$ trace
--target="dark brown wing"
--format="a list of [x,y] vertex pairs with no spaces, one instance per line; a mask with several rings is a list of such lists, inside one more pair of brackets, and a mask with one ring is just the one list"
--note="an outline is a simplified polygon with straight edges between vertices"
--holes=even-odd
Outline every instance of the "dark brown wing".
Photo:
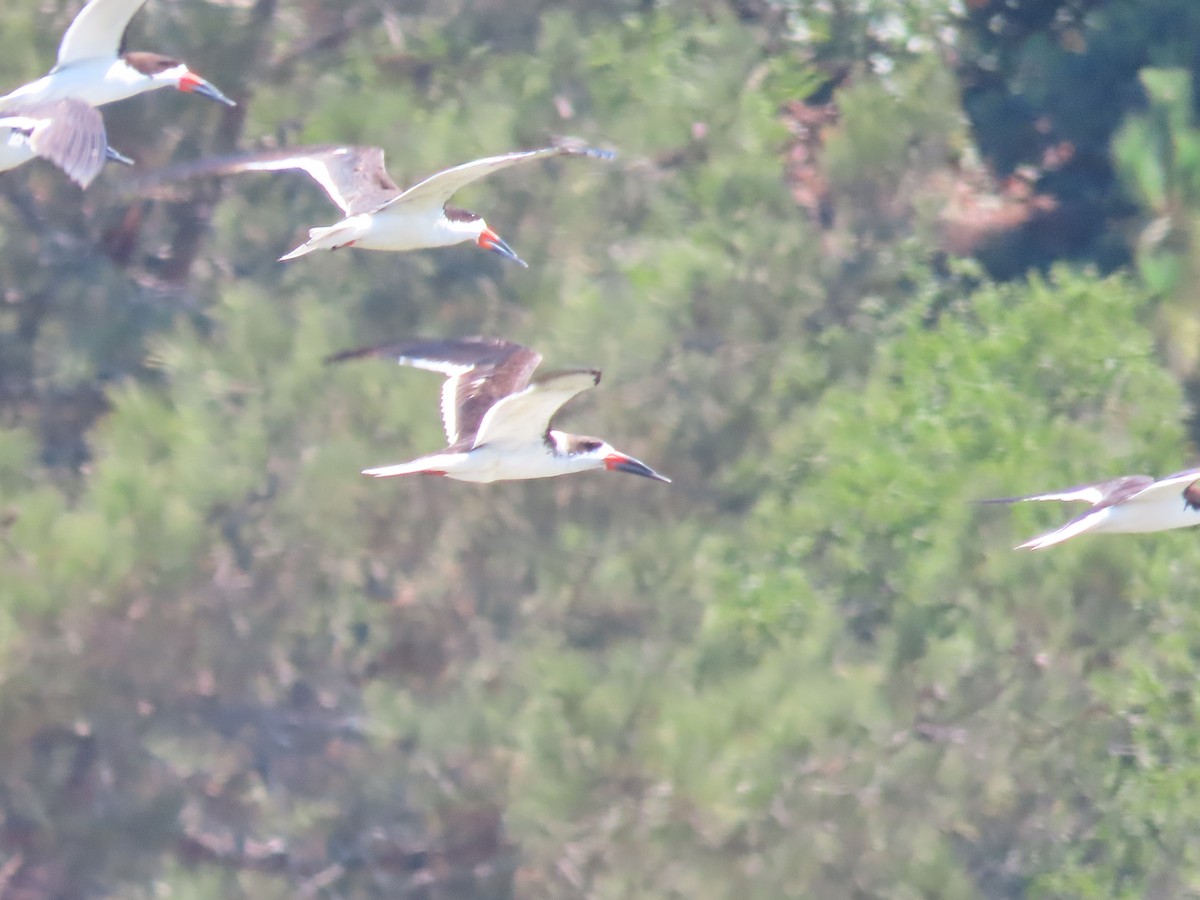
[[330,363],[372,356],[394,357],[401,364],[438,372],[446,376],[441,398],[442,416],[448,443],[452,447],[472,444],[481,422],[488,411],[501,399],[525,389],[542,358],[539,353],[521,345],[498,338],[473,337],[460,339],[399,341],[345,351],[328,357],[325,362]]
[[385,170],[383,149],[375,147],[316,145],[303,147],[249,152],[209,158],[165,167],[137,181],[132,188],[133,193],[152,193],[155,187],[189,179],[224,176],[244,172],[302,170],[321,186],[332,201],[348,216],[377,209],[399,194],[400,190]]

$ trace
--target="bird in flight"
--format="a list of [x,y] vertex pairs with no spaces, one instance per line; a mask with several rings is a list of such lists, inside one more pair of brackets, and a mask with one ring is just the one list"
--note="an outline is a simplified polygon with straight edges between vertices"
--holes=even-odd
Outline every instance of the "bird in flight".
[[244,153],[176,165],[149,176],[149,183],[249,172],[299,170],[311,176],[345,216],[333,225],[310,228],[308,240],[280,258],[287,261],[320,250],[335,250],[345,247],[384,251],[403,251],[452,245],[470,241],[522,266],[528,266],[479,214],[447,205],[452,195],[465,186],[492,173],[539,160],[563,156],[611,160],[616,154],[566,140],[542,149],[514,152],[467,162],[439,172],[406,189],[400,189],[385,169],[383,149],[376,147],[325,145]]
[[118,153],[109,150],[102,120],[83,111],[82,106],[96,107],[158,88],[172,87],[232,106],[234,102],[175,58],[151,52],[124,52],[121,46],[128,23],[147,0],[90,0],[74,19],[61,40],[56,65],[48,74],[0,97],[0,170],[7,170],[39,156],[50,159],[82,186],[91,182],[106,158],[129,162]]
[[564,369],[532,380],[542,355],[519,344],[496,338],[403,341],[345,351],[329,357],[327,363],[377,356],[397,358],[398,363],[437,372],[446,377],[441,394],[441,410],[448,446],[440,452],[405,463],[363,470],[363,474],[379,478],[413,474],[439,475],[463,481],[484,482],[550,477],[595,469],[624,472],[666,482],[670,480],[634,458],[620,452],[600,438],[572,434],[550,429],[551,419],[568,400],[599,383],[600,371],[592,369]]
[[1144,475],[1132,475],[1041,494],[980,501],[986,503],[1010,503],[1030,501],[1079,501],[1091,504],[1090,508],[1058,529],[1033,538],[1019,545],[1016,549],[1043,549],[1084,533],[1144,533],[1200,525],[1200,468],[1193,468],[1159,479]]

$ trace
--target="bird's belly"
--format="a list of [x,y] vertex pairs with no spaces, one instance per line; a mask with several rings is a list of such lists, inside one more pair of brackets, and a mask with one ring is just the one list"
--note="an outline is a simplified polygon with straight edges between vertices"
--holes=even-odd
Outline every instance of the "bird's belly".
[[1135,503],[1111,509],[1108,519],[1098,531],[1104,531],[1112,533],[1145,533],[1200,525],[1200,511],[1185,506],[1182,496],[1167,498],[1164,502],[1149,504],[1141,504]]
[[490,482],[504,480],[525,480],[552,477],[570,473],[579,469],[564,465],[562,460],[548,453],[542,444],[528,451],[494,451],[488,446],[483,446],[461,456],[461,463],[446,471],[447,477],[465,481],[480,482]]
[[426,217],[384,212],[363,217],[368,220],[365,233],[355,241],[354,246],[360,249],[392,251],[400,251],[452,245],[470,239],[466,236],[448,233],[436,226],[435,221]]

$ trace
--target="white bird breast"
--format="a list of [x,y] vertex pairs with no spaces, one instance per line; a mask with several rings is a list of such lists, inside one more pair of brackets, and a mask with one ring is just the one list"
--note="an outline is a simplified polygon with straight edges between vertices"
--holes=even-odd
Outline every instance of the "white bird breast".
[[447,476],[463,481],[486,482],[501,480],[521,480],[543,478],[575,473],[604,467],[603,461],[588,457],[574,456],[563,456],[552,454],[544,444],[535,446],[515,447],[494,447],[486,444],[458,457],[461,462],[446,467]]
[[346,218],[345,222],[357,222],[362,235],[356,239],[355,246],[360,249],[389,250],[393,251],[448,246],[475,239],[479,232],[478,220],[474,223],[460,223],[447,221],[440,214],[418,209],[409,209],[401,205],[395,208],[389,208],[373,214],[366,214]]

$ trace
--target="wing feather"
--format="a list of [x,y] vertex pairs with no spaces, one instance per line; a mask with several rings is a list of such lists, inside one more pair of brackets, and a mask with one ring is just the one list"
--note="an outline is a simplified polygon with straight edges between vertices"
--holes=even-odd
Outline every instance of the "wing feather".
[[1019,545],[1016,549],[1040,550],[1063,542],[1071,538],[1095,529],[1111,515],[1111,511],[1108,507],[1100,509],[1094,508],[1071,520],[1059,528],[1031,539]]
[[1156,482],[1153,477],[1144,475],[1133,475],[1115,478],[1100,482],[1085,484],[1051,492],[1013,497],[986,499],[978,502],[985,503],[1012,503],[1032,501],[1040,501],[1087,502],[1096,507],[1107,506],[1126,501]]
[[118,57],[123,36],[132,18],[147,0],[90,0],[77,15],[65,32],[58,51],[57,66],[63,66],[89,59],[97,58]]
[[28,134],[29,149],[35,154],[53,163],[82,187],[87,187],[102,169],[106,159],[107,141],[103,119],[98,111],[83,101],[72,99],[61,100],[13,107],[0,116],[0,127],[10,128]]
[[575,396],[599,383],[600,371],[591,369],[576,369],[545,376],[519,392],[511,393],[492,405],[480,423],[472,446],[479,446],[486,443],[514,443],[525,444],[543,439],[549,429],[551,419],[564,404]]
[[1146,486],[1123,499],[1126,504],[1133,504],[1152,503],[1162,500],[1165,494],[1173,494],[1178,492],[1181,498],[1189,499],[1195,492],[1190,489],[1200,478],[1200,469],[1189,469],[1164,477]]
[[484,158],[461,164],[434,174],[385,202],[379,209],[400,202],[419,208],[441,209],[458,190],[475,181],[500,170],[554,156],[581,156],[602,159],[611,159],[615,155],[611,152],[567,142],[548,147],[527,151],[520,151]]
[[387,173],[384,162],[384,152],[381,148],[360,146],[315,145],[225,155],[165,167],[142,178],[132,188],[132,193],[147,193],[157,186],[190,179],[227,176],[244,172],[303,171],[321,187],[333,203],[349,216],[377,209],[399,193],[399,188]]
[[542,358],[539,353],[521,345],[498,338],[473,337],[461,339],[400,341],[349,350],[327,357],[327,363],[371,356],[394,357],[400,364],[437,372],[447,377],[441,391],[441,411],[448,444],[470,443],[490,409],[504,398],[525,388]]
[[1189,483],[1200,479],[1200,468],[1190,468],[1173,473],[1158,480],[1155,486],[1172,486]]

